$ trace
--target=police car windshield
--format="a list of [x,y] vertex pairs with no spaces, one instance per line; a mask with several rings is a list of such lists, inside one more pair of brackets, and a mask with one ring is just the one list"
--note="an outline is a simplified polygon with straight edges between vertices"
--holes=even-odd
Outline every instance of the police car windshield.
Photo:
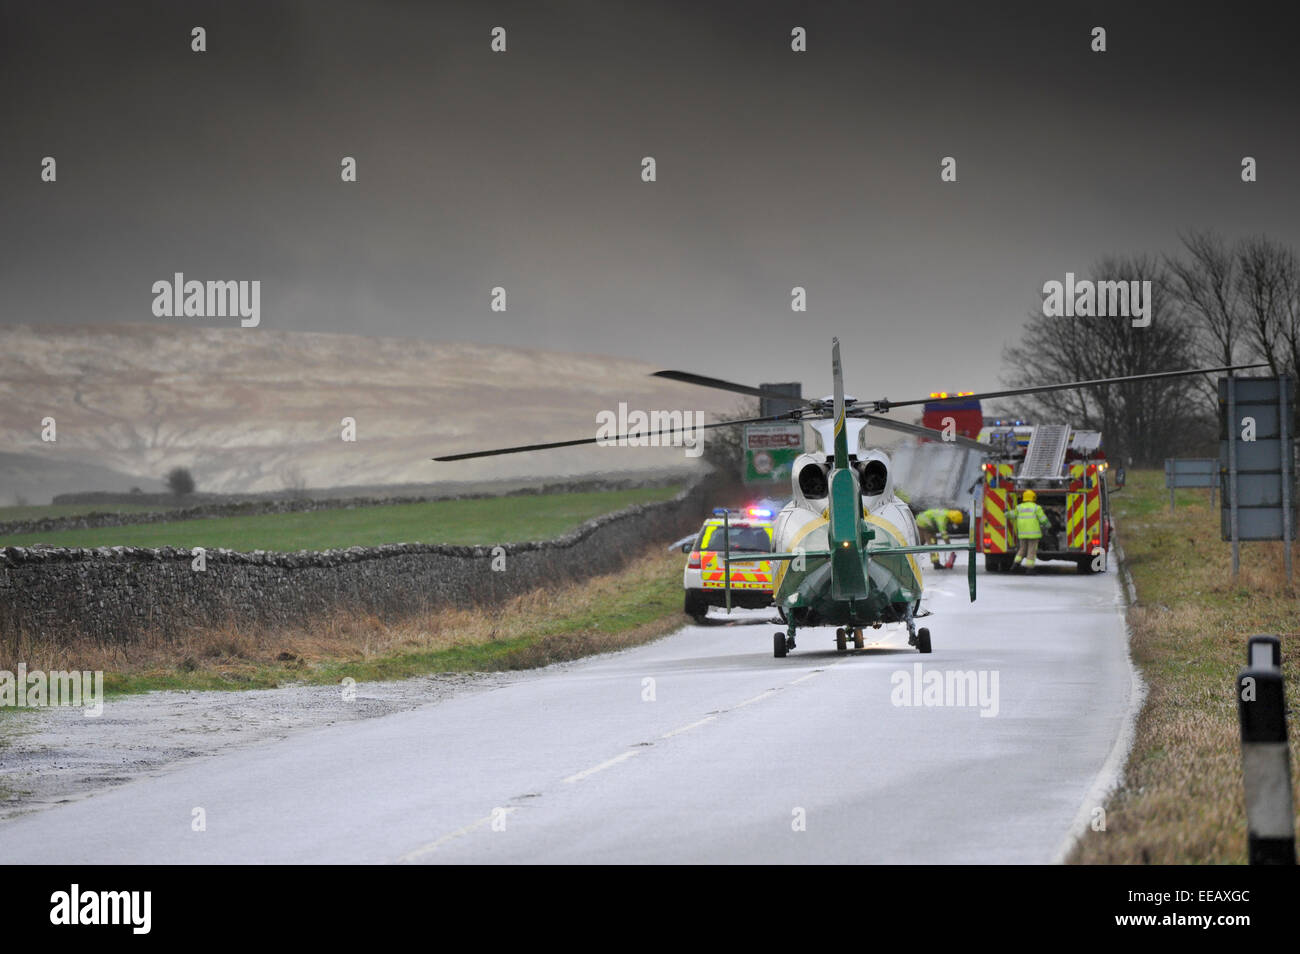
[[[760,527],[740,527],[732,526],[730,530],[730,542],[732,551],[770,552],[770,542],[765,529]],[[722,526],[715,526],[705,533],[705,541],[701,549],[709,551],[721,551],[725,549],[726,535]]]

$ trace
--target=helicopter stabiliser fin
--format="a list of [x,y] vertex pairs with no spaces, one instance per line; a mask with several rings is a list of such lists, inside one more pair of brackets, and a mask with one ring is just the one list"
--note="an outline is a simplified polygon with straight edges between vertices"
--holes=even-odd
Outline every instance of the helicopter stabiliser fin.
[[977,578],[976,565],[976,546],[975,539],[972,537],[969,544],[968,565],[968,575],[969,597],[970,602],[976,601],[976,582]]
[[869,555],[911,555],[934,552],[942,552],[965,551],[972,549],[966,544],[931,544],[923,545],[894,547],[888,546],[868,546],[864,551]]
[[725,563],[740,562],[769,561],[777,562],[797,560],[801,558],[823,558],[831,556],[832,550],[808,550],[801,552],[779,553],[738,553],[723,558]]
[[848,468],[848,458],[847,435],[845,424],[845,401],[839,341],[837,337],[832,339],[833,412],[834,428],[834,466],[838,469]]
[[893,554],[917,554],[939,552],[957,552],[966,551],[968,555],[967,569],[968,573],[969,598],[973,603],[976,599],[977,562],[975,558],[977,551],[974,540],[966,544],[937,544],[897,547],[883,546],[868,546],[865,551],[868,557],[875,555],[879,556]]

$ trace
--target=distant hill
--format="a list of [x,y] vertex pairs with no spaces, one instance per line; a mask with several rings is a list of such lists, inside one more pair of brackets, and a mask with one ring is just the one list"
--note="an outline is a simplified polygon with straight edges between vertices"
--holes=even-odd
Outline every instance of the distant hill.
[[[432,341],[161,324],[10,326],[0,332],[0,505],[24,496],[32,504],[48,502],[53,494],[92,490],[157,492],[170,467],[190,467],[202,492],[255,493],[305,487],[368,486],[695,469],[699,462],[672,448],[581,448],[452,464],[434,464],[429,457],[459,450],[596,435],[596,412],[616,409],[622,400],[632,409],[701,410],[715,421],[733,410],[737,402],[704,390],[649,377],[652,366],[623,359]],[[341,440],[341,419],[356,419],[357,442]],[[42,419],[56,420],[57,442],[41,441]]]
[[[22,503],[39,504],[48,503],[53,496],[64,493],[76,493],[88,487],[116,492],[127,492],[133,487],[144,489],[161,489],[162,482],[124,473],[83,461],[32,454],[0,453],[0,507]],[[0,420],[7,416],[0,408]],[[6,442],[10,436],[6,428]]]

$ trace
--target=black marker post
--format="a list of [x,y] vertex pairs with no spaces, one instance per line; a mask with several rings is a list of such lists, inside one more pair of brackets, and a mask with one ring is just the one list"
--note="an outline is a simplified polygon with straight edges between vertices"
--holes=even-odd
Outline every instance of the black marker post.
[[1243,776],[1249,841],[1249,862],[1253,865],[1296,865],[1289,752],[1285,716],[1284,686],[1280,666],[1280,640],[1274,636],[1256,636],[1249,639],[1248,666],[1236,678],[1242,743]]

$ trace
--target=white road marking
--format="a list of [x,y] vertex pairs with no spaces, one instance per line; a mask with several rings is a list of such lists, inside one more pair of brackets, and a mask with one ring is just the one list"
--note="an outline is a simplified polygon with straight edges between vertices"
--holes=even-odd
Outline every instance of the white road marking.
[[819,674],[825,670],[814,670],[798,678],[789,683],[789,685],[795,685],[813,677],[814,676]]
[[[470,833],[493,821],[498,815],[494,810],[494,813],[441,837],[435,841],[401,856],[398,860],[399,864],[410,862],[422,856],[433,852],[446,843]],[[517,810],[513,807],[499,809],[502,815],[508,814]]]
[[[494,815],[489,815],[446,835],[427,845],[399,857],[398,863],[408,862],[434,851],[443,844],[470,833],[493,821]],[[660,738],[667,739],[715,721],[719,715],[740,709],[776,694],[784,687],[778,687],[759,694],[718,712],[663,734]],[[563,782],[570,785],[623,762],[638,754],[638,749],[630,749],[597,765],[564,778]],[[822,673],[825,669],[815,669],[791,681],[787,686],[793,686]],[[507,813],[516,811],[514,807],[503,810]]]
[[723,711],[726,712],[734,711],[771,696],[781,690],[777,689],[770,689],[758,695],[743,701]]
[[[1124,654],[1129,676],[1129,684],[1124,716],[1117,735],[1102,766],[1094,778],[1063,840],[1058,846],[1051,860],[1052,864],[1064,864],[1089,828],[1096,810],[1103,809],[1111,795],[1119,786],[1124,768],[1136,737],[1136,724],[1146,698],[1147,686],[1140,672],[1133,663],[1131,649],[1132,635],[1125,616]],[[1122,603],[1126,587],[1130,605],[1136,603],[1136,594],[1122,550],[1116,543],[1116,547],[1123,584],[1117,588],[1116,601],[1123,617],[1124,609]]]
[[637,754],[637,750],[633,749],[624,752],[593,767],[574,774],[564,779],[564,783],[575,783],[633,757]]
[[[756,696],[730,707],[716,711],[716,713],[686,725],[677,728],[662,735],[660,739],[667,739],[699,727],[716,720],[719,715],[736,710],[759,701],[780,691],[780,688],[768,690]],[[786,684],[791,686],[802,682],[824,671],[818,668]]]
[[662,735],[660,739],[667,739],[688,731],[713,721],[718,717],[715,715],[710,715],[697,721],[670,731]]

